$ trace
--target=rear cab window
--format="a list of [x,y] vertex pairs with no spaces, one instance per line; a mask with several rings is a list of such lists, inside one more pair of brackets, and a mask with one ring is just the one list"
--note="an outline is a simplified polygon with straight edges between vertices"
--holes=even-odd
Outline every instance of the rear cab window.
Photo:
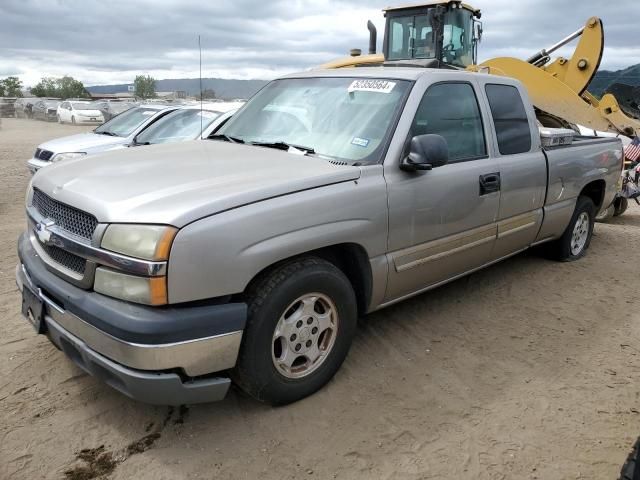
[[486,84],[485,89],[489,103],[495,129],[500,155],[510,155],[529,152],[532,146],[530,125],[524,104],[518,89],[512,85]]

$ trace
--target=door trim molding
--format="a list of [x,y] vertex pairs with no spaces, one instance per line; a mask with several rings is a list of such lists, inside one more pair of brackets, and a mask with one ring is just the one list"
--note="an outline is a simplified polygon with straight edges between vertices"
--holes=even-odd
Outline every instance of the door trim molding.
[[408,270],[432,261],[438,260],[495,240],[497,237],[498,227],[496,223],[466,231],[461,233],[431,241],[415,246],[400,250],[391,254],[395,268],[398,273]]
[[529,212],[501,221],[497,223],[498,229],[497,238],[501,238],[536,226],[538,222],[539,213],[535,212]]
[[504,237],[535,227],[538,223],[539,213],[534,211],[523,214],[504,220],[446,237],[396,251],[391,253],[392,258],[396,272],[400,273],[430,262],[444,258]]

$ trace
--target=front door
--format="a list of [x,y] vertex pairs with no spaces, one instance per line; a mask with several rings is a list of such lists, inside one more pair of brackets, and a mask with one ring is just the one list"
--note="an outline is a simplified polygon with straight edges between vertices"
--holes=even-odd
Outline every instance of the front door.
[[389,217],[389,239],[388,243],[389,277],[385,301],[389,302],[435,285],[489,262],[497,233],[496,221],[500,203],[500,174],[498,162],[489,157],[487,149],[487,118],[483,118],[474,86],[470,82],[437,83],[428,88],[420,103],[408,137],[424,134],[438,134],[446,139],[449,149],[449,164],[424,172],[405,172],[394,166],[385,166],[385,176],[388,185]]

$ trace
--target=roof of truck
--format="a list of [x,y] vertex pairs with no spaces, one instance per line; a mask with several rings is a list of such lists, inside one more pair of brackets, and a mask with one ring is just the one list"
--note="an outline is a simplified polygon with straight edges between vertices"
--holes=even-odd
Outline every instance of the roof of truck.
[[463,80],[472,75],[476,78],[487,77],[498,83],[514,84],[518,82],[511,78],[467,71],[463,70],[410,67],[374,66],[376,67],[361,67],[330,69],[319,69],[296,73],[287,75],[280,78],[302,78],[325,77],[347,77],[406,80],[409,81],[415,81],[424,76],[442,77],[442,81],[454,79]]

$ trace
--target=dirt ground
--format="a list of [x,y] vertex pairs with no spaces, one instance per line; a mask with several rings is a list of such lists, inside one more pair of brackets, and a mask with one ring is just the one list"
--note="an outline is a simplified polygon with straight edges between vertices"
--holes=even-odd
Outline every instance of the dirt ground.
[[598,224],[588,257],[570,264],[553,263],[532,253],[520,255],[491,268],[363,319],[348,359],[332,383],[311,397],[288,407],[272,408],[255,402],[233,389],[224,402],[173,409],[138,404],[81,372],[43,337],[38,337],[19,313],[20,300],[14,281],[17,236],[24,227],[23,198],[29,176],[24,163],[41,141],[88,129],[26,120],[3,119],[0,131],[0,479],[296,479],[614,479],[640,429],[640,320],[639,283],[640,207],[607,224]]

